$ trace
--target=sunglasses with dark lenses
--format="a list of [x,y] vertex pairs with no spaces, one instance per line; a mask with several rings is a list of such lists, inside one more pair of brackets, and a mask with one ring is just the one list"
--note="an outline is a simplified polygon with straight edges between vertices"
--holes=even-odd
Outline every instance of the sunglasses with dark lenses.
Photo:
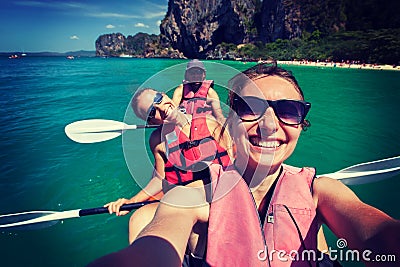
[[154,104],[160,104],[163,100],[163,94],[157,92],[155,96],[152,104],[149,109],[147,113],[148,114],[147,121],[148,122],[155,117],[156,113],[156,107],[155,109]]
[[235,111],[242,121],[250,122],[258,120],[264,115],[268,107],[272,107],[273,110],[277,117],[279,121],[287,125],[298,125],[303,123],[306,116],[311,106],[311,103],[303,101],[297,100],[289,100],[285,99],[272,101],[273,100],[266,100],[251,96],[243,97],[234,96],[232,109]]
[[187,73],[195,75],[199,75],[204,73],[204,70],[199,68],[194,68],[187,70]]

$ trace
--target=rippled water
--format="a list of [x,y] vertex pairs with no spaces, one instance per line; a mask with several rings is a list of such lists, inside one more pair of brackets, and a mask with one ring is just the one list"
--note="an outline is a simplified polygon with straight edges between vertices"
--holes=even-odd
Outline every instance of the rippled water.
[[[121,138],[117,138],[107,142],[92,144],[76,144],[64,135],[64,126],[77,120],[97,118],[123,121],[131,97],[137,88],[153,75],[166,68],[187,61],[159,59],[118,59],[78,58],[72,61],[61,58],[27,58],[18,60],[0,59],[0,213],[5,214],[23,211],[40,210],[58,211],[96,207],[120,197],[129,197],[139,190],[125,162]],[[332,172],[354,164],[400,155],[400,126],[399,122],[400,106],[400,72],[388,71],[321,68],[294,66],[286,66],[295,73],[312,107],[309,117],[313,127],[303,133],[297,148],[288,163],[298,166],[315,166],[320,174]],[[118,217],[106,215],[97,215],[68,220],[46,229],[31,231],[0,231],[0,244],[1,266],[82,266],[102,255],[127,246],[127,224],[129,217]],[[400,177],[394,177],[382,182],[352,187],[363,200],[380,208],[396,218],[400,218],[399,201]],[[132,168],[137,176],[150,177],[151,167],[144,162],[148,159],[141,150],[133,160]],[[225,62],[220,62],[242,70],[251,65],[238,62]],[[143,144],[143,132],[137,131],[137,140]],[[220,91],[222,100],[227,95]]]

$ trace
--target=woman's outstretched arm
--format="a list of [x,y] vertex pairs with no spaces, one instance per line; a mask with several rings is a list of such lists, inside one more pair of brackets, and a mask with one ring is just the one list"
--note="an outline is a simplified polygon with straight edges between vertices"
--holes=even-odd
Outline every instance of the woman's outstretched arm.
[[208,220],[209,205],[207,204],[203,187],[189,187],[177,186],[169,191],[163,198],[152,221],[143,230],[138,237],[129,247],[114,253],[109,254],[98,259],[89,264],[90,267],[101,266],[181,266],[189,237],[193,227],[198,222],[204,222]]
[[382,262],[380,266],[396,266],[400,257],[399,251],[400,239],[400,222],[392,218],[380,210],[365,203],[360,200],[353,191],[339,181],[326,177],[322,177],[315,180],[314,185],[314,193],[318,200],[317,208],[323,220],[338,238],[342,238],[346,239],[349,248],[359,250],[360,253],[366,250],[370,250],[372,254],[367,257],[372,259],[364,262],[368,265],[373,265],[375,255],[383,254],[396,256],[396,262]]

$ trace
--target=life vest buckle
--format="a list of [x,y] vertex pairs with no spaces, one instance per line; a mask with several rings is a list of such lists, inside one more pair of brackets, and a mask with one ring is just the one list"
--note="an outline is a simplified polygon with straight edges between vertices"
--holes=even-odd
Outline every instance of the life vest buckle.
[[197,113],[201,113],[205,112],[212,111],[212,108],[210,107],[198,107],[196,111]]
[[187,150],[187,149],[191,149],[190,148],[199,146],[200,142],[200,140],[191,140],[193,141],[188,141],[184,144],[183,148]]
[[179,111],[183,113],[183,114],[187,114],[187,111],[185,107],[181,106],[179,106]]

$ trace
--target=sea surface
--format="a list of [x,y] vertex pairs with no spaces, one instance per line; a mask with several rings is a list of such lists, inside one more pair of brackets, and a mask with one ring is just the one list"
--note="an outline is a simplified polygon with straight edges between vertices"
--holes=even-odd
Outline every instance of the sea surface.
[[[129,103],[134,92],[140,87],[155,87],[160,90],[169,91],[181,82],[187,60],[109,58],[76,58],[72,60],[58,57],[34,58],[27,57],[15,60],[4,58],[0,60],[0,215],[28,211],[62,211],[98,207],[122,197],[129,198],[141,188],[137,184],[145,183],[151,174],[151,159],[146,140],[151,130],[132,130],[121,136],[105,142],[89,144],[80,144],[72,141],[64,134],[64,127],[71,122],[88,119],[106,119],[141,124],[131,113]],[[315,166],[319,174],[328,173],[356,164],[400,155],[400,72],[389,71],[327,68],[301,66],[283,66],[293,71],[312,106],[308,117],[312,124],[308,131],[303,132],[296,150],[287,163],[298,166]],[[82,266],[103,255],[123,248],[128,245],[127,228],[129,216],[118,217],[106,214],[64,220],[50,227],[33,230],[0,230],[0,266]],[[362,200],[381,209],[395,218],[400,219],[399,201],[400,177],[396,176],[380,182],[351,186]],[[216,89],[219,93],[222,101],[226,101],[225,81],[237,71],[243,70],[255,64],[229,61],[214,61],[206,63],[208,78],[216,80]],[[328,233],[330,245],[336,249],[336,239]]]

